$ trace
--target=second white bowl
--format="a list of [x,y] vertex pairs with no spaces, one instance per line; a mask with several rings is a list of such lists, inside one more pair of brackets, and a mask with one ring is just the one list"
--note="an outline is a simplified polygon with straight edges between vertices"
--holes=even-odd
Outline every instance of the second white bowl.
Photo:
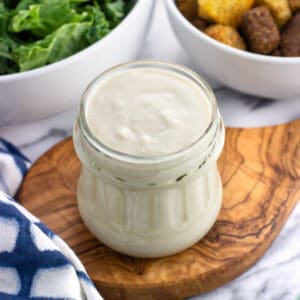
[[300,96],[300,58],[275,57],[256,54],[236,49],[225,45],[207,36],[192,25],[181,13],[176,6],[174,0],[165,0],[168,13],[169,19],[177,37],[184,49],[194,62],[199,69],[206,73],[214,79],[227,86],[239,91],[249,94],[268,98],[283,99],[291,98]]

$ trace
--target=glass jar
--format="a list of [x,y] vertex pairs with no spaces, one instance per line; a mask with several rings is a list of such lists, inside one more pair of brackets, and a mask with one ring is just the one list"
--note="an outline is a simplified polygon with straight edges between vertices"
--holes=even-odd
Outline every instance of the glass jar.
[[[79,211],[85,224],[96,237],[106,245],[122,253],[136,257],[159,257],[174,254],[183,250],[194,244],[206,234],[216,221],[222,203],[222,185],[217,166],[217,160],[222,150],[224,142],[224,126],[218,110],[215,97],[210,87],[200,76],[188,69],[180,66],[154,61],[140,61],[117,66],[100,75],[87,89],[82,97],[75,124],[73,137],[75,149],[82,164],[81,174],[79,179],[77,195]],[[204,134],[197,139],[192,145],[176,153],[168,155],[150,157],[129,155],[113,150],[101,143],[91,132],[87,124],[85,113],[85,103],[91,89],[101,80],[116,72],[131,68],[147,68],[156,68],[171,71],[186,77],[196,83],[204,93],[212,108],[211,121]]]

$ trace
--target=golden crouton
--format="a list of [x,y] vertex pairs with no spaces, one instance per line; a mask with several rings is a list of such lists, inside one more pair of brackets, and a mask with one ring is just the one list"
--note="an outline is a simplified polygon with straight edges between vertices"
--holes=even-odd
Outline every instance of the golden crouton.
[[270,11],[278,27],[281,28],[291,17],[291,11],[289,5],[288,0],[256,0],[256,4],[266,6]]
[[216,40],[217,40],[225,44],[242,50],[246,50],[246,45],[242,37],[241,37],[236,29],[230,26],[218,24],[214,25],[212,25],[208,27],[204,30],[205,33]]
[[290,8],[292,11],[293,12],[299,11],[300,9],[300,0],[289,0],[289,4]]
[[209,21],[220,24],[227,25],[231,26],[236,28],[240,23],[242,18],[242,15],[252,7],[254,3],[254,0],[198,0],[198,15],[203,18]]
[[268,54],[272,52],[279,47],[280,39],[280,33],[278,28],[269,10],[264,6],[258,6],[246,12],[243,16],[242,27],[244,36],[247,40],[250,50],[256,53],[264,54]]
[[177,5],[182,14],[189,20],[190,20],[194,19],[197,15],[197,0],[177,0]]

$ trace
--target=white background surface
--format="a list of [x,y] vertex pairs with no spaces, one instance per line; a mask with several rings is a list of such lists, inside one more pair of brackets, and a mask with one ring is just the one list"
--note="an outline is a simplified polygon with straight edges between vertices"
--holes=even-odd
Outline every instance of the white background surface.
[[[215,300],[297,300],[296,295],[300,295],[300,205],[298,205],[280,235],[275,241],[264,257],[253,267],[237,279],[214,291],[194,298],[200,300],[206,299]],[[295,99],[276,101],[256,98],[241,94],[220,86],[207,78],[214,88],[222,115],[227,126],[242,127],[249,127],[283,123],[296,119],[300,119],[300,99]],[[71,134],[75,112],[75,108],[71,110],[55,116],[49,119],[21,126],[4,127],[0,128],[0,135],[14,143],[33,161],[51,146]],[[162,1],[158,0],[151,27],[140,54],[139,58],[153,58],[182,64],[193,68],[193,64],[186,55],[184,50],[178,43],[167,20]]]

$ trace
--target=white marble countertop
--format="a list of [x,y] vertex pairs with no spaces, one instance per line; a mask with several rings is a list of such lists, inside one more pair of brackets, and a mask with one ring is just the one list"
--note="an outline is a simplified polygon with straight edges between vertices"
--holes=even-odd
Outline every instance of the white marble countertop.
[[[204,295],[194,297],[192,300],[300,300],[300,204],[295,209],[281,233],[264,256],[251,268],[240,277],[218,289]],[[256,98],[238,93],[218,85],[207,78],[215,90],[219,106],[226,125],[232,127],[252,127],[283,123],[296,119],[300,119],[300,99],[296,99],[276,101]],[[75,112],[75,108],[45,120],[20,126],[0,127],[0,135],[20,147],[24,154],[34,161],[44,152],[53,145],[71,134]],[[140,54],[139,58],[153,58],[182,64],[193,68],[192,63],[178,43],[167,20],[161,1],[157,1],[157,5],[150,30]]]

